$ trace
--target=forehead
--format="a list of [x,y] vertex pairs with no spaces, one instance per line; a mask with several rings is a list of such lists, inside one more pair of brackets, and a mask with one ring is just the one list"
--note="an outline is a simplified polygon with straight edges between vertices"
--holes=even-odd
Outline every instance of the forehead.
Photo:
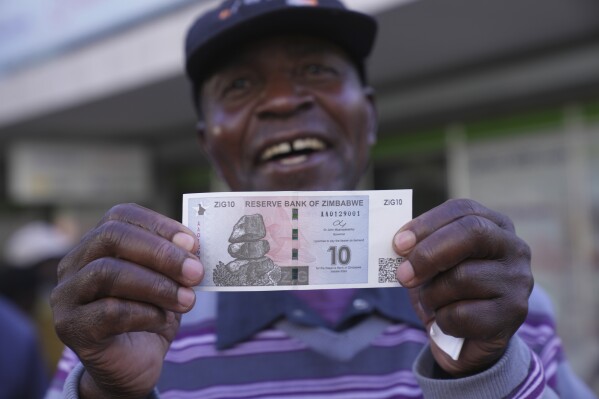
[[249,42],[232,49],[229,53],[221,58],[214,66],[210,75],[216,74],[226,69],[254,62],[267,62],[272,61],[272,56],[282,57],[292,60],[310,56],[336,56],[349,62],[349,58],[346,52],[340,47],[334,43],[328,40],[310,36],[290,34],[253,40]]

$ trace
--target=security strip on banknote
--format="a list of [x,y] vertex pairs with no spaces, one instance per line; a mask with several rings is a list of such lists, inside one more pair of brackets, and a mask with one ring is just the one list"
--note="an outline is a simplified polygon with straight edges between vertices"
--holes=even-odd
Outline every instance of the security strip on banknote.
[[[412,218],[412,190],[383,190],[377,191],[275,192],[245,192],[185,194],[183,198],[183,223],[195,233],[200,243],[197,254],[205,268],[205,278],[197,289],[211,291],[258,291],[314,289],[401,287],[395,277],[396,268],[404,260],[393,251],[392,240],[397,230]],[[449,336],[443,333],[435,322],[431,330],[431,338],[452,358],[457,359],[464,339]]]

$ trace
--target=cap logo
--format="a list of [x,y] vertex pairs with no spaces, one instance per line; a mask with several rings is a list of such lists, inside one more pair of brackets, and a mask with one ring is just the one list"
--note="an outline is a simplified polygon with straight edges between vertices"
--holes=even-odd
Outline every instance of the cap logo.
[[318,0],[287,0],[287,4],[291,6],[317,6],[318,4]]
[[[221,10],[218,16],[220,20],[225,20],[237,13],[242,6],[249,6],[256,5],[262,3],[273,1],[274,0],[235,0],[229,7]],[[318,6],[319,2],[318,0],[286,0],[286,4],[289,6]]]

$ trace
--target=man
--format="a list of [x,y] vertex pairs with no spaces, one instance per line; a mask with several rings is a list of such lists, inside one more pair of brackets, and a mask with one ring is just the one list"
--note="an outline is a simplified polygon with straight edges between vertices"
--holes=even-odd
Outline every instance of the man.
[[0,359],[0,399],[22,398],[27,399],[37,399],[42,397],[48,385],[48,371],[45,366],[36,329],[29,319],[10,301],[0,296],[0,348],[2,355]]
[[[529,247],[515,235],[511,220],[468,199],[448,202],[399,228],[397,234],[389,239],[397,253],[407,258],[397,271],[398,280],[410,290],[400,289],[253,293],[197,294],[190,288],[202,281],[205,271],[195,255],[199,245],[191,231],[171,219],[135,205],[116,205],[62,262],[52,300],[58,334],[76,354],[68,353],[54,385],[58,391],[67,372],[66,397],[98,398],[107,397],[137,398],[146,396],[216,398],[268,397],[403,398],[585,397],[588,393],[567,370],[543,295],[535,291],[527,324],[520,328],[527,316],[532,283]],[[201,145],[218,173],[233,190],[326,190],[355,188],[368,163],[368,152],[376,138],[377,123],[372,91],[367,85],[363,66],[375,36],[376,24],[370,17],[346,10],[337,0],[228,1],[194,23],[187,37],[187,66],[200,119],[198,126]],[[467,338],[458,360],[453,360],[430,341],[426,332],[435,320],[447,334]],[[181,314],[189,311],[194,305],[200,315],[180,326]]]

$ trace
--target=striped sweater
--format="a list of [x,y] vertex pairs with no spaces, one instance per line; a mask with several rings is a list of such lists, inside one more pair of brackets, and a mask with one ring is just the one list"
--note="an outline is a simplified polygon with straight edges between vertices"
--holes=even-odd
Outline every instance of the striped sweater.
[[[187,316],[165,359],[162,375],[153,396],[163,398],[200,398],[204,399],[235,398],[322,398],[330,399],[385,398],[594,398],[573,374],[564,358],[560,340],[557,336],[550,306],[545,294],[535,288],[531,297],[529,316],[511,342],[506,353],[495,366],[478,375],[460,379],[432,379],[434,360],[428,348],[428,337],[410,307],[404,289],[386,289],[381,290],[360,290],[335,327],[325,329],[323,320],[300,300],[286,293],[221,294],[219,300],[213,293],[200,293],[197,302],[202,308]],[[74,353],[67,349],[58,366],[58,370],[46,397],[52,399],[62,397],[77,398],[77,381],[84,370]]]

